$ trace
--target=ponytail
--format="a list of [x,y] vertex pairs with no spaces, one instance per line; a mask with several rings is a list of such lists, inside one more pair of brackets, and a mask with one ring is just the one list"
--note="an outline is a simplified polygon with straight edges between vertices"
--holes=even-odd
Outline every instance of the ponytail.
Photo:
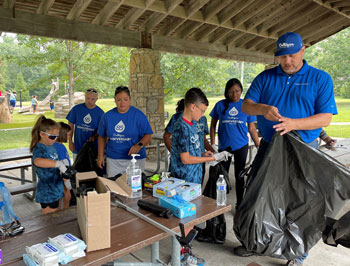
[[52,129],[59,128],[60,128],[60,125],[58,123],[51,119],[47,119],[44,115],[40,115],[42,116],[39,116],[35,124],[32,129],[31,133],[32,139],[30,145],[30,152],[32,152],[35,146],[40,140],[40,131],[44,131],[45,132]]

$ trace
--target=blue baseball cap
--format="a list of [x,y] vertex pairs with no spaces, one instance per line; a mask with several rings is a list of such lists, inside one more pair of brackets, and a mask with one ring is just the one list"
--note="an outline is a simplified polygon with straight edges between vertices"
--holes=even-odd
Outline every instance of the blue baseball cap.
[[278,38],[277,43],[277,52],[276,50],[275,56],[294,54],[300,51],[301,50],[303,46],[303,42],[301,37],[298,33],[292,32],[287,32]]

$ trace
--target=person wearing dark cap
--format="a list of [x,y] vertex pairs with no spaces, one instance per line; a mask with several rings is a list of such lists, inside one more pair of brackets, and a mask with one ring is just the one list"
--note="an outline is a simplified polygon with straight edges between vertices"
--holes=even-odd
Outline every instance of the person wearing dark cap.
[[[66,117],[69,125],[72,129],[73,133],[68,140],[69,142],[69,148],[73,153],[73,159],[75,159],[77,155],[85,143],[89,141],[95,141],[95,148],[97,153],[97,140],[96,136],[98,126],[101,118],[104,112],[101,108],[96,105],[98,98],[98,94],[97,90],[93,88],[86,89],[85,98],[85,102],[77,105],[72,108]],[[72,140],[74,135],[74,141]]]
[[[253,175],[257,172],[262,161],[269,142],[276,131],[282,135],[293,130],[297,131],[304,142],[317,149],[318,147],[318,138],[322,128],[329,125],[333,115],[338,114],[334,97],[333,83],[330,75],[323,71],[310,66],[303,58],[305,50],[305,46],[300,35],[294,32],[287,32],[278,38],[277,43],[277,50],[274,56],[278,57],[280,63],[277,67],[265,70],[255,78],[247,92],[242,107],[242,111],[250,115],[257,115],[258,129],[262,136],[259,149],[253,163],[254,170]],[[248,252],[243,246],[234,249],[235,254],[242,256],[254,255]],[[287,262],[287,265],[302,265],[304,260],[308,254],[301,257]]]
[[102,169],[105,163],[104,156],[106,154],[106,168],[108,177],[115,177],[116,175],[125,173],[131,159],[132,159],[131,154],[139,154],[140,156],[135,158],[142,171],[145,169],[146,151],[145,147],[151,140],[153,132],[146,115],[140,110],[132,106],[131,105],[131,96],[128,87],[120,86],[115,89],[115,99],[116,107],[105,113],[100,122],[97,132],[99,136],[98,143],[98,156],[97,165]]

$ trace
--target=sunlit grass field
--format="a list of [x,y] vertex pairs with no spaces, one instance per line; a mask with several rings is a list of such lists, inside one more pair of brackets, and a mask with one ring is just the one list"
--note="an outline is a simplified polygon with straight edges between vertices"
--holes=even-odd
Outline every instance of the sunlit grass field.
[[[14,115],[12,117],[14,122],[7,124],[0,124],[0,150],[30,146],[29,145],[31,137],[31,129],[39,115],[30,115],[20,114],[15,111]],[[338,115],[333,116],[332,122],[350,122],[350,99],[336,98],[338,111]],[[331,125],[325,129],[330,136],[342,138],[350,138],[350,125]],[[175,98],[170,102],[165,104],[165,111],[169,113],[169,118],[165,121],[165,125],[167,124],[171,116],[175,113],[176,103],[181,98]],[[105,112],[115,107],[114,99],[100,99],[97,103]],[[222,97],[209,97],[209,105],[205,114],[210,124],[210,117],[209,115],[216,102],[224,98]],[[54,112],[49,111],[44,113],[46,117],[61,121],[68,122],[64,119],[54,119]],[[29,106],[30,102],[24,102],[22,106]]]

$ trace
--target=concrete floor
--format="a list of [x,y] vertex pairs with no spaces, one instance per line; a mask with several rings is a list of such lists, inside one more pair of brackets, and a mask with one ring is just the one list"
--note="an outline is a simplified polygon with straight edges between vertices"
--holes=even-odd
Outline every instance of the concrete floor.
[[[195,241],[193,243],[193,253],[206,260],[206,265],[226,265],[245,266],[253,262],[262,265],[270,266],[285,265],[286,261],[262,256],[254,256],[245,258],[237,256],[233,254],[233,248],[240,245],[232,229],[233,223],[234,207],[231,212],[225,214],[227,226],[227,234],[225,244],[221,245],[215,244],[202,243]],[[339,246],[335,248],[324,244],[321,239],[317,245],[310,250],[309,255],[304,264],[306,266],[350,266],[350,249]],[[42,214],[41,213],[40,205],[29,200],[24,194],[13,196],[13,204],[15,212],[22,219]],[[170,261],[171,239],[169,238],[160,242],[160,258],[165,262]],[[147,247],[133,254],[144,261],[150,261],[150,247]],[[235,190],[234,187],[228,197],[228,203],[235,207]],[[0,178],[7,186],[17,185],[18,182]],[[129,255],[121,258],[123,261],[138,262],[133,256]],[[231,184],[234,185],[233,170],[233,164],[230,170],[230,176]],[[154,168],[155,162],[146,162],[148,168]],[[342,212],[344,212],[350,209],[350,205],[348,203]],[[6,174],[19,175],[16,171],[10,171]],[[208,170],[204,181],[206,182],[208,175]],[[30,171],[26,171],[26,175],[30,175]]]

